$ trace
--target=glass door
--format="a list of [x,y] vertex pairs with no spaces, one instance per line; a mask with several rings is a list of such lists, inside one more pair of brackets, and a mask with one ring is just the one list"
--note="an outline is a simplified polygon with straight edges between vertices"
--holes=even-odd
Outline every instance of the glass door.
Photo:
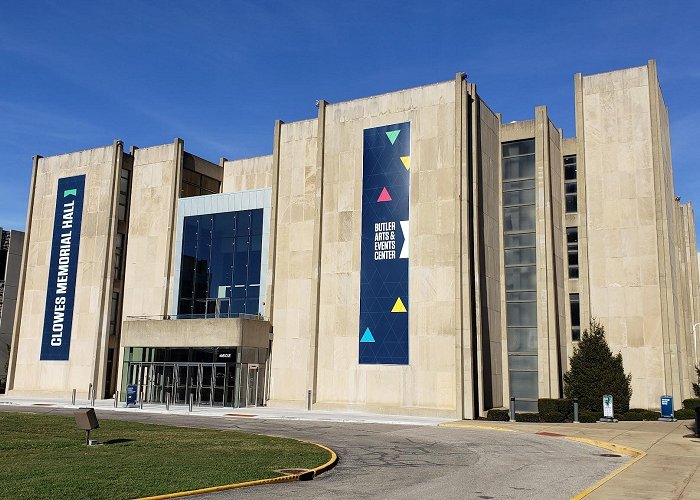
[[174,403],[187,404],[187,376],[188,366],[184,365],[176,364],[174,368],[175,387],[174,392]]
[[200,405],[205,405],[212,406],[213,367],[213,365],[209,364],[200,364],[200,383],[198,389],[198,400]]
[[246,400],[247,406],[257,406],[258,392],[258,380],[259,370],[257,364],[248,364],[247,391],[247,395]]
[[225,406],[226,404],[225,398],[226,392],[226,364],[215,364],[213,368],[213,389],[212,404],[218,406]]

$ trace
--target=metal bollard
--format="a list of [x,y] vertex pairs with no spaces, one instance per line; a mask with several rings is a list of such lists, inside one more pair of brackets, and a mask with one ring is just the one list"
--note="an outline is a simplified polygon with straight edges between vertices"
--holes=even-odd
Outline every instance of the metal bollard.
[[166,411],[169,411],[170,403],[170,393],[166,393],[165,402]]
[[113,394],[114,402],[114,408],[116,408],[118,407],[119,395],[119,391],[115,391],[114,396]]
[[191,413],[193,410],[193,393],[190,393],[189,402],[189,412]]
[[307,410],[310,411],[312,410],[312,390],[308,390],[307,393]]
[[143,389],[141,389],[139,395],[139,409],[143,409]]
[[510,412],[509,417],[511,422],[515,422],[516,421],[515,412],[515,403],[516,399],[515,396],[514,396],[510,398]]
[[578,398],[574,398],[573,400],[574,418],[573,423],[580,423],[579,420],[579,402]]
[[89,403],[91,399],[92,389],[93,386],[91,382],[89,385],[89,388],[87,394],[88,403]]
[[76,402],[76,389],[72,389],[71,405],[74,406],[75,406]]
[[698,407],[695,407],[695,433],[697,437],[700,437],[700,406],[696,406]]
[[91,399],[91,406],[93,407],[95,406],[96,392],[96,388],[94,387],[92,388]]

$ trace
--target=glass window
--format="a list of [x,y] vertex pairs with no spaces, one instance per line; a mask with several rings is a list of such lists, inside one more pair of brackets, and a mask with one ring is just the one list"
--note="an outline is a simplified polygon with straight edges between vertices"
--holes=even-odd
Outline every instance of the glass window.
[[577,212],[577,170],[576,155],[570,155],[568,156],[564,156],[563,160],[564,164],[564,179],[565,201],[565,209],[567,213]]
[[571,314],[572,334],[572,341],[579,341],[581,332],[580,329],[580,309],[579,294],[570,294],[570,310]]
[[119,194],[118,201],[118,220],[122,221],[126,220],[126,218],[129,200],[130,186],[130,181],[131,173],[128,169],[122,168],[120,174]]
[[505,249],[505,265],[507,266],[511,265],[534,264],[536,257],[536,252],[535,248],[517,248],[513,249]]
[[506,291],[519,290],[536,290],[536,266],[519,266],[517,267],[510,267],[505,269],[506,277]]
[[117,233],[116,237],[116,241],[114,253],[114,278],[118,280],[122,280],[123,265],[124,245],[124,241],[125,235],[121,233]]
[[514,370],[523,371],[537,371],[537,355],[509,355],[509,361],[510,369]]
[[504,158],[504,180],[525,179],[534,178],[535,172],[535,160],[534,155],[527,155],[529,156],[524,156],[509,158]]
[[180,285],[178,314],[184,317],[215,316],[236,316],[241,313],[254,314],[259,313],[263,209],[185,217],[183,225],[182,255],[180,274]]
[[504,192],[503,197],[503,205],[506,206],[527,205],[531,205],[535,203],[535,193],[534,189],[525,189],[527,190],[510,191]]
[[536,327],[536,302],[514,302],[508,303],[506,304],[507,318],[507,326],[526,327]]
[[118,316],[119,304],[119,300],[120,294],[117,292],[113,292],[112,295],[110,311],[110,336],[113,336],[117,334],[118,321],[119,315]]
[[537,371],[520,371],[509,369],[510,390],[511,396],[516,396],[516,402],[518,398],[530,399],[538,399]]
[[566,227],[567,237],[567,247],[568,269],[568,274],[570,279],[574,279],[579,277],[578,244],[578,227]]
[[528,328],[510,327],[507,329],[508,339],[508,351],[511,353],[537,353],[537,328]]
[[531,233],[525,233],[509,234],[505,235],[504,242],[505,248],[530,247],[534,247],[536,244],[535,232]]
[[514,207],[504,208],[504,229],[506,232],[517,231],[534,231],[536,223],[535,218],[535,210],[534,206],[526,206],[524,207]]
[[509,357],[509,374],[511,395],[516,397],[516,404],[519,411],[525,411],[536,408],[538,394],[537,379],[537,341],[536,253],[536,214],[535,207],[536,197],[535,174],[535,141],[531,139],[502,144],[503,165],[504,255],[506,279],[506,304],[507,338]]

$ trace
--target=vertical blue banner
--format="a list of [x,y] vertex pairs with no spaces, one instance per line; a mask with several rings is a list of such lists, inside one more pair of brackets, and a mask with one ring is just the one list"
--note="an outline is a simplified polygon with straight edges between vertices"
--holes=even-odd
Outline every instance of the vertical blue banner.
[[409,364],[408,339],[409,215],[410,157],[410,122],[364,130],[361,265],[359,355],[359,364]]
[[52,240],[52,245],[48,281],[44,324],[40,360],[68,360],[73,316],[75,291],[84,197],[85,175],[59,179],[58,183]]

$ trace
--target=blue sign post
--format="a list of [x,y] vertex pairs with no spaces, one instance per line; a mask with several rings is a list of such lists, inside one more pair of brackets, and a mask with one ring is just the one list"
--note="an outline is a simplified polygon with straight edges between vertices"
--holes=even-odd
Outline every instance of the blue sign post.
[[664,421],[668,421],[672,422],[676,420],[674,416],[673,403],[673,397],[666,395],[660,397],[661,417],[657,420]]
[[45,311],[40,360],[50,360],[67,361],[69,356],[79,251],[85,186],[85,175],[58,179],[50,261],[49,268]]

